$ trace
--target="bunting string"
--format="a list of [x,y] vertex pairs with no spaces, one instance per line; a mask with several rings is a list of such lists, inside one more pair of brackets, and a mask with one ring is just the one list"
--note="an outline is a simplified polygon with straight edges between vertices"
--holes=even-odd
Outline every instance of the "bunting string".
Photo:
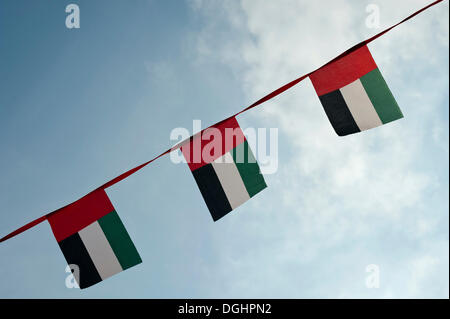
[[0,239],[1,243],[37,225],[46,220],[50,217],[67,208],[80,200],[97,191],[106,189],[121,181],[145,167],[154,161],[174,151],[179,149],[188,142],[194,138],[200,135],[207,129],[213,126],[216,126],[247,111],[260,105],[286,91],[302,81],[318,70],[343,57],[366,45],[385,34],[399,25],[405,22],[431,7],[445,0],[437,0],[410,15],[399,22],[371,37],[355,45],[318,68],[308,73],[303,75],[268,94],[247,107],[223,120],[212,125],[204,129],[187,139],[179,143],[150,160],[131,169],[112,179],[84,196],[78,200],[58,209],[36,219],[12,232]]

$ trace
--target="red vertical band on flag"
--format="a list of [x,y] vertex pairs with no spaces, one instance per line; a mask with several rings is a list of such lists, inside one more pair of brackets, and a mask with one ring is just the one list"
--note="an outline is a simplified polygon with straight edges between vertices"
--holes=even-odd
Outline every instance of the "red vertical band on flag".
[[66,207],[48,216],[48,220],[50,224],[55,237],[58,242],[74,234],[114,210],[113,206],[104,190],[100,189],[93,192]]
[[214,161],[237,146],[244,142],[245,137],[235,117],[232,117],[206,129],[195,135],[187,142],[181,146],[181,150],[191,170],[192,171]]
[[332,92],[345,86],[356,80],[376,68],[378,68],[367,46],[365,45],[338,59],[333,62],[322,67],[310,75],[310,78],[318,96]]

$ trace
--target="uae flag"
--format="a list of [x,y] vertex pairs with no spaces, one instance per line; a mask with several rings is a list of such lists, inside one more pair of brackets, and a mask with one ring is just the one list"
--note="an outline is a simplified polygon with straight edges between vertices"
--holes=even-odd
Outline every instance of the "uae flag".
[[97,190],[48,217],[53,233],[69,265],[76,265],[71,267],[76,281],[81,289],[91,286],[113,275],[142,262],[136,249],[118,215],[104,190]]
[[337,134],[342,136],[358,132],[379,126],[401,118],[403,115],[386,83],[367,46],[365,45],[348,54],[328,64],[311,74],[310,78],[328,118]]
[[216,221],[257,194],[267,186],[254,156],[244,135],[235,118],[233,117],[207,129],[193,137],[181,147],[181,149],[214,221]]

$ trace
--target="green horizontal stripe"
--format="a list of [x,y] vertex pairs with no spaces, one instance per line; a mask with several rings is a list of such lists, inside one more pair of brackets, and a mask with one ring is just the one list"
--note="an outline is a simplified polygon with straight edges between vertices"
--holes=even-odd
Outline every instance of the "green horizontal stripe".
[[379,117],[383,124],[399,119],[403,117],[403,115],[395,99],[385,81],[379,69],[377,68],[361,77],[360,80]]
[[248,144],[247,140],[246,140],[234,148],[231,152],[235,163],[238,169],[240,175],[248,192],[251,198],[262,190],[267,187],[264,179],[262,174],[261,174],[259,166]]
[[142,262],[142,261],[129,235],[115,210],[99,219],[98,221],[107,239],[121,266],[124,270],[138,264]]

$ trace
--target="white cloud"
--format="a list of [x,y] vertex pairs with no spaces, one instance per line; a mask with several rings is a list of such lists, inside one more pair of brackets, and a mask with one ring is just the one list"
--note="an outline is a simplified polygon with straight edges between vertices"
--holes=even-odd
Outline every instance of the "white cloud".
[[[353,267],[369,255],[387,263],[394,258],[389,252],[367,252],[363,245],[380,245],[388,249],[392,243],[382,237],[383,232],[398,232],[399,239],[430,240],[425,236],[436,235],[437,220],[445,219],[443,210],[436,216],[427,216],[422,206],[429,194],[439,190],[439,175],[417,164],[417,158],[424,158],[424,147],[434,144],[441,156],[448,156],[448,122],[438,116],[443,94],[448,97],[448,72],[438,72],[448,55],[448,10],[443,10],[444,4],[401,26],[369,46],[380,68],[405,114],[405,119],[365,132],[342,138],[335,134],[325,115],[311,83],[307,80],[248,115],[238,118],[242,122],[280,128],[280,138],[291,155],[280,159],[279,172],[269,178],[271,190],[253,200],[249,211],[258,210],[258,214],[240,218],[233,227],[242,227],[242,238],[227,240],[222,251],[229,267],[223,275],[231,278],[224,292],[234,296],[310,296],[314,297],[367,296],[364,288],[345,284],[354,279]],[[199,62],[216,59],[232,68],[251,102],[281,85],[319,66],[354,44],[379,31],[365,28],[365,3],[354,1],[265,1],[217,2],[196,0],[193,4],[197,13],[205,17],[207,24],[197,35]],[[425,255],[422,249],[400,257],[401,268],[413,264],[412,283],[403,289],[388,287],[379,290],[376,296],[406,297],[420,295],[418,285],[429,287],[425,273],[433,271],[438,262],[448,265],[448,239],[446,252],[434,248],[435,255]],[[380,2],[382,28],[391,25],[424,5],[427,1]],[[426,87],[406,81],[420,71],[434,78]],[[229,256],[243,239],[256,249]],[[294,279],[282,272],[292,266],[302,270],[305,279],[292,271]],[[306,291],[292,287],[292,282],[304,282],[314,285]],[[272,278],[263,283],[272,291],[263,294],[257,282],[263,277]],[[448,281],[435,290],[437,296],[443,296],[448,289]],[[339,277],[327,282],[319,279],[337,272]],[[251,266],[257,261],[265,263],[255,272]],[[327,261],[336,263],[331,270],[322,264]],[[264,250],[256,248],[262,242]],[[350,247],[351,251],[345,252],[344,247]],[[229,28],[223,31],[224,22]],[[269,234],[281,231],[277,236]],[[363,285],[363,277],[357,284]],[[378,237],[381,243],[373,241]]]

